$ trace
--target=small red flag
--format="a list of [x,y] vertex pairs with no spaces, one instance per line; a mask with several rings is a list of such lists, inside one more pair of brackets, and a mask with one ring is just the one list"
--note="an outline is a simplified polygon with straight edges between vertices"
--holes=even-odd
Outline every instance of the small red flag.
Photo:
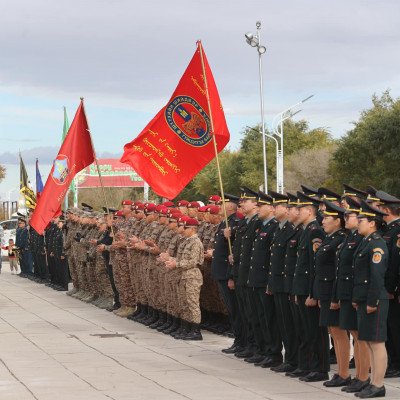
[[[167,105],[153,118],[136,139],[124,146],[124,153],[120,161],[130,165],[151,187],[158,195],[170,199],[175,198],[197,173],[201,170],[215,157],[215,153],[212,136],[215,135],[218,152],[222,150],[229,141],[230,137],[221,103],[215,82],[202,46],[199,41],[194,55]],[[206,82],[208,87],[210,108],[207,99]],[[212,131],[211,116],[213,124],[214,132]]]
[[44,230],[52,218],[59,214],[61,204],[75,175],[84,168],[94,162],[95,157],[87,121],[84,109],[83,101],[81,101],[67,135],[54,162],[39,201],[30,220],[30,224],[39,234],[43,234]]

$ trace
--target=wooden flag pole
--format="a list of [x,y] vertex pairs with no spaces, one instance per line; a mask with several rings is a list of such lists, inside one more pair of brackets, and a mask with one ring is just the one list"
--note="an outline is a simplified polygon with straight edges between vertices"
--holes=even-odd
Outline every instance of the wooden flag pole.
[[[84,98],[82,97],[79,99],[82,101],[82,105],[84,110],[86,121],[87,121],[88,129],[89,136],[94,154],[94,157],[100,182],[105,203],[108,212],[109,212],[109,208],[106,194],[100,169],[98,161],[93,142],[91,135],[88,119],[86,115],[85,109],[84,106]],[[112,224],[111,225],[111,231],[114,238],[114,230]]]
[[[221,195],[222,201],[222,205],[224,217],[226,228],[229,228],[225,202],[225,198],[222,178],[220,165],[219,161],[218,150],[215,136],[214,132],[214,128],[212,112],[209,95],[208,85],[206,72],[204,63],[203,52],[202,44],[200,40],[197,43],[199,48],[202,66],[202,70],[204,79],[205,87],[206,99],[207,99],[210,122],[211,134],[214,147],[216,161]],[[231,241],[229,236],[228,240],[229,252],[232,256],[232,246]]]

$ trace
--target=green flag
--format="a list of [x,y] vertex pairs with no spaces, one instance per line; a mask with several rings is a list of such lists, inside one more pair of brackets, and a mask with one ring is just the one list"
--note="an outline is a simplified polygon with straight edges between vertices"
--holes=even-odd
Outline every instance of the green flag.
[[[63,125],[62,142],[63,143],[68,133],[70,125],[69,124],[68,115],[67,117],[66,107],[64,107],[64,121]],[[74,181],[73,179],[69,188],[69,192],[70,190],[74,195],[75,197],[75,187]],[[64,206],[65,211],[68,207],[68,192],[66,196],[65,195]]]
[[20,193],[24,196],[25,202],[25,206],[30,209],[34,209],[36,206],[36,197],[34,191],[30,188],[29,183],[28,175],[23,161],[21,155],[22,154],[19,154],[20,158]]
[[63,127],[62,142],[64,142],[66,136],[69,130],[69,122],[66,110],[66,107],[64,107],[64,122]]

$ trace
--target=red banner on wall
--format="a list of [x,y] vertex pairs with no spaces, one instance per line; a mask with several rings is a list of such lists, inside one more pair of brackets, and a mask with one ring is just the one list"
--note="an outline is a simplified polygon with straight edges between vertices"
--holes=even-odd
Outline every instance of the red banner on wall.
[[[106,158],[108,159],[98,159],[98,161],[103,183],[105,187],[144,187],[144,180],[135,172],[131,166],[120,162],[118,159]],[[87,188],[95,188],[101,186],[96,164],[94,163],[84,169],[77,175],[78,189]]]

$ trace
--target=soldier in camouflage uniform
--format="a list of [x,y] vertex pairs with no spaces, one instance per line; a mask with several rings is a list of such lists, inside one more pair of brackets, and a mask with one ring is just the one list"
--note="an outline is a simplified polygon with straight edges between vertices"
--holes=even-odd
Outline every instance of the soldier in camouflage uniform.
[[191,340],[202,340],[202,336],[200,330],[201,315],[200,308],[200,291],[203,280],[199,267],[204,261],[204,247],[197,235],[198,221],[193,218],[188,218],[184,223],[184,235],[187,239],[181,242],[180,247],[182,246],[182,251],[178,253],[177,258],[171,258],[165,262],[166,267],[170,269],[176,268],[181,271],[181,278],[178,290],[183,323],[181,333],[173,335],[176,339]]

